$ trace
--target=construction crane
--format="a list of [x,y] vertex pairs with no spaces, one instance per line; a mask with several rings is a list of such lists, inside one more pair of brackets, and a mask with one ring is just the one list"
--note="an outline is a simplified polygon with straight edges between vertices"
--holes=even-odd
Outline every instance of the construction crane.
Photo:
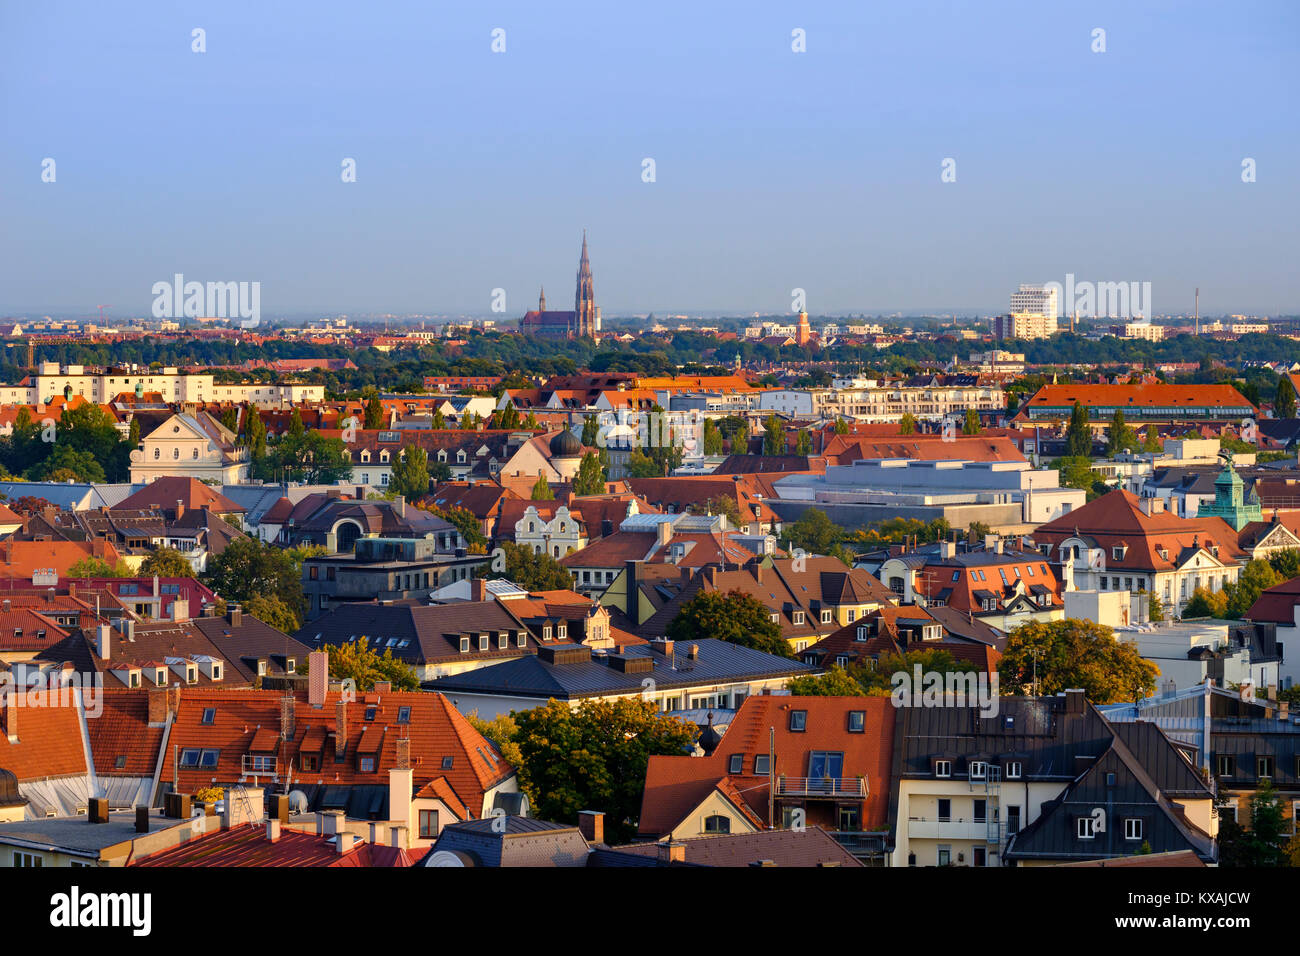
[[101,326],[103,322],[103,310],[106,308],[110,308],[113,306],[105,304],[97,305],[97,309],[99,310],[99,319]]

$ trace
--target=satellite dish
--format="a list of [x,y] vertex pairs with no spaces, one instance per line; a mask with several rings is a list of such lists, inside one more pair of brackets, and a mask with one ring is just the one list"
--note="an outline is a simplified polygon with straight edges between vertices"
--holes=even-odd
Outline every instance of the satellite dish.
[[293,790],[289,795],[290,812],[294,814],[301,814],[306,812],[308,808],[308,801],[306,796],[301,790]]
[[432,853],[425,865],[428,867],[461,868],[474,867],[474,859],[467,854],[459,851],[441,850]]

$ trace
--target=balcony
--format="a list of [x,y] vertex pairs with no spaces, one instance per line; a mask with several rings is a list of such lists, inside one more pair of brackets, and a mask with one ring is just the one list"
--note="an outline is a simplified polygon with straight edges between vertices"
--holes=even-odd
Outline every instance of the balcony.
[[997,842],[997,828],[995,823],[992,828],[986,819],[974,820],[933,817],[910,817],[908,821],[908,839],[964,840]]
[[839,778],[825,777],[791,777],[783,776],[778,778],[776,794],[777,798],[786,797],[863,800],[869,795],[866,777]]

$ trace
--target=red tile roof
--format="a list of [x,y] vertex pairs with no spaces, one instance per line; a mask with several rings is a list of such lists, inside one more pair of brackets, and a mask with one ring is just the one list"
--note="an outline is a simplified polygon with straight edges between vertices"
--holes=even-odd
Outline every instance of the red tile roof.
[[219,866],[252,867],[410,867],[414,862],[405,850],[361,842],[344,854],[340,854],[329,839],[316,834],[284,829],[275,844],[267,839],[265,826],[243,824],[228,830],[218,830],[176,847],[134,861],[129,865],[147,867],[210,867]]
[[[809,755],[814,751],[832,751],[844,753],[842,777],[866,776],[868,795],[863,806],[862,829],[878,831],[887,828],[895,710],[888,697],[806,697],[759,695],[746,698],[713,754],[705,757],[677,756],[651,756],[648,766],[638,831],[644,835],[661,835],[672,831],[716,787],[732,800],[737,794],[765,826],[768,810],[767,778],[753,775],[754,757],[768,752],[770,730],[775,736],[775,774],[803,778],[809,775]],[[849,711],[864,711],[864,733],[848,732]],[[805,731],[791,731],[789,713],[793,710],[806,711]],[[743,772],[734,775],[729,772],[732,755],[741,755]]]

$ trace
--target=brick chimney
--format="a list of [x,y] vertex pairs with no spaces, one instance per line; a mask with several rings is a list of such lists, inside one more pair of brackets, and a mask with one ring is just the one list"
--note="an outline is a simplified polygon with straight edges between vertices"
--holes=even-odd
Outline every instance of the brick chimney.
[[325,703],[329,681],[329,656],[327,651],[318,650],[308,653],[308,704],[314,708],[322,708]]
[[185,512],[185,508],[183,500],[177,498],[176,503],[174,520],[179,521]]
[[189,621],[189,604],[188,599],[178,597],[173,600],[172,607],[172,620],[176,623],[183,623]]
[[471,600],[478,602],[487,600],[486,578],[471,578]]
[[228,606],[228,613],[227,615],[228,621],[232,627],[238,627],[242,626],[242,610],[239,604],[231,602]]
[[579,830],[586,841],[590,844],[604,844],[604,813],[600,811],[580,811],[578,822]]
[[674,532],[674,527],[672,521],[661,521],[658,526],[658,542],[661,547],[668,544]]
[[660,864],[677,863],[684,863],[686,858],[686,843],[673,840],[657,843],[657,857]]
[[336,760],[341,761],[345,755],[348,735],[347,712],[347,706],[345,700],[341,699],[336,703],[336,729],[335,754]]
[[281,834],[281,821],[276,818],[272,818],[267,821],[267,841],[274,844],[279,841]]

